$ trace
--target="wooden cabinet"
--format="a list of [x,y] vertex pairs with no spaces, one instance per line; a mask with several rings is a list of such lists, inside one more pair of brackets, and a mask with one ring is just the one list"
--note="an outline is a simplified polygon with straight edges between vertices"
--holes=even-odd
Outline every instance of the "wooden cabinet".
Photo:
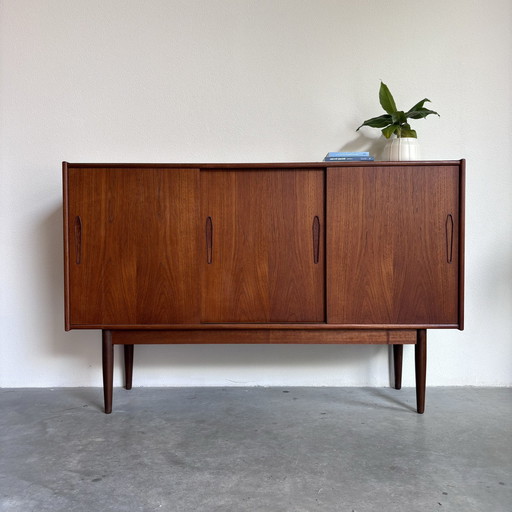
[[112,400],[113,344],[124,344],[127,389],[131,387],[134,343],[381,343],[395,346],[395,387],[400,388],[402,345],[416,344],[418,411],[423,412],[424,405],[427,328],[463,328],[464,161],[435,162],[259,164],[64,164],[65,313],[66,329],[102,329],[106,413],[111,411]]

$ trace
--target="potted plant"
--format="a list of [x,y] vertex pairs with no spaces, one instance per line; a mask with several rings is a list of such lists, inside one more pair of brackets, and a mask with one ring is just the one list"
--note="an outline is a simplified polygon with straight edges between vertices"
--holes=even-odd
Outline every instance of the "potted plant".
[[385,138],[389,140],[384,151],[384,160],[415,160],[419,158],[419,151],[416,131],[411,128],[408,121],[410,119],[422,119],[432,114],[439,115],[437,112],[425,108],[424,104],[431,101],[426,98],[414,105],[410,110],[406,112],[398,110],[394,99],[388,87],[381,81],[379,93],[379,101],[386,113],[377,117],[372,118],[365,121],[357,128],[357,132],[362,126],[368,126],[374,128],[380,128]]

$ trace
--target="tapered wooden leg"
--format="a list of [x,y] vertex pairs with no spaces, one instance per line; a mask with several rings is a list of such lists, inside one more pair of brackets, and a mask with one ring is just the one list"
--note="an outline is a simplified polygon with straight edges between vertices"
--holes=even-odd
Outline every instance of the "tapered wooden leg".
[[402,385],[402,374],[403,352],[403,345],[399,344],[400,345],[393,345],[394,370],[394,385],[395,389],[400,390]]
[[426,329],[419,329],[417,332],[417,342],[415,346],[415,362],[416,384],[417,410],[418,414],[423,414],[425,409],[426,372],[427,352],[427,348]]
[[125,375],[125,387],[128,391],[132,389],[133,364],[134,350],[134,345],[133,344],[129,345],[124,345],[124,353]]
[[104,398],[104,410],[107,415],[112,412],[113,377],[113,348],[111,331],[107,330],[102,330],[102,356],[103,376]]

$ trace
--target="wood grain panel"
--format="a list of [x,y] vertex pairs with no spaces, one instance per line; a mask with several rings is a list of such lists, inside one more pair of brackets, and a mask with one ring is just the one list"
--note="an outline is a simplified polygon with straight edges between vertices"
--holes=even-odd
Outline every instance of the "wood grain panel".
[[417,167],[400,166],[395,168],[386,167],[329,169],[327,178],[328,228],[327,252],[328,322],[357,325],[377,324],[414,325],[458,324],[458,252],[459,201],[458,194],[459,170],[458,166]]
[[385,344],[392,345],[415,344],[417,339],[416,330],[335,330],[267,329],[263,330],[257,329],[235,329],[233,330],[166,330],[144,331],[137,330],[119,331],[112,331],[112,339],[114,344],[219,344],[263,344],[267,343],[278,344]]
[[80,169],[68,168],[68,204],[69,228],[68,243],[77,244],[75,217],[80,217],[80,245],[78,254],[76,248],[70,248],[69,272],[70,276],[69,309],[70,324],[91,325],[189,323],[199,321],[198,243],[197,234],[199,175],[198,170],[132,169]]
[[[203,244],[202,269],[203,294],[202,305],[202,322],[316,322],[325,320],[324,301],[324,198],[324,172],[301,170],[223,170],[201,172],[201,188],[202,220],[211,218],[213,243],[210,265],[207,244]],[[317,234],[319,248],[318,263],[315,263],[315,234],[313,230],[315,215],[320,219],[320,230]]]

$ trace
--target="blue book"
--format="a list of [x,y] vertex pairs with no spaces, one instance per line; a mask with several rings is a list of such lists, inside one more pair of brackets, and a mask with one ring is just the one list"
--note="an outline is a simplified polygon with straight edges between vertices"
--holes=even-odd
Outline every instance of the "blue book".
[[372,156],[348,156],[346,157],[326,157],[325,156],[324,161],[374,161],[374,157]]
[[327,153],[326,158],[340,157],[353,157],[357,156],[361,157],[366,156],[370,156],[370,155],[368,151],[352,152],[348,151],[346,152],[329,152]]

